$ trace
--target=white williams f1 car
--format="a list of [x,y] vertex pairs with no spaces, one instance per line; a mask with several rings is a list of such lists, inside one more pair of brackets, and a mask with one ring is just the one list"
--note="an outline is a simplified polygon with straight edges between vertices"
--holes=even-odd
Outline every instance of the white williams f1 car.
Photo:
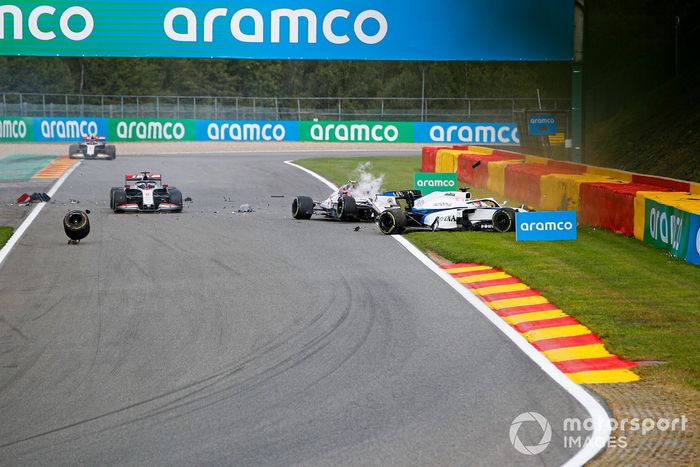
[[115,212],[181,212],[183,207],[182,193],[176,188],[163,184],[161,175],[148,172],[142,172],[138,174],[125,174],[125,187],[115,187],[110,190],[110,207]]
[[74,159],[101,159],[112,160],[116,159],[116,147],[113,145],[107,145],[105,137],[99,137],[94,135],[83,136],[83,141],[77,144],[70,145],[69,150],[69,158]]
[[315,201],[310,197],[306,196],[297,196],[292,203],[292,214],[295,219],[310,219],[313,214],[320,214],[333,219],[338,219],[342,221],[374,221],[377,215],[381,212],[376,206],[370,194],[360,192],[357,188],[357,182],[351,181],[331,194],[328,198],[321,202]]
[[[527,207],[513,208],[502,206],[491,198],[473,199],[468,191],[433,192],[423,197],[419,191],[412,190],[385,194],[376,197],[375,206],[391,203],[391,207],[383,209],[379,215],[377,220],[380,230],[387,235],[403,233],[408,228],[428,230],[462,230],[507,232],[515,229],[515,213],[528,211]],[[400,199],[404,199],[406,204],[404,208],[396,201]]]

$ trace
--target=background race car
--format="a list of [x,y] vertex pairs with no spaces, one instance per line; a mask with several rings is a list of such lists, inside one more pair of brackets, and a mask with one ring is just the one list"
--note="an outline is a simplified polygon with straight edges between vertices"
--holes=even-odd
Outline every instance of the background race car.
[[99,159],[112,160],[116,159],[116,147],[113,145],[106,145],[106,138],[93,135],[83,136],[83,141],[77,144],[71,144],[69,148],[69,157],[72,159]]
[[125,174],[125,186],[112,188],[110,194],[110,207],[115,212],[181,212],[183,207],[182,193],[177,188],[162,184],[162,178],[160,174],[152,174],[148,172],[142,172],[138,174]]
[[502,206],[492,198],[472,199],[470,191],[433,192],[422,197],[420,191],[412,190],[398,192],[386,193],[382,196],[377,196],[377,202],[382,198],[401,200],[405,200],[405,208],[396,201],[389,209],[384,209],[378,217],[378,225],[381,231],[387,235],[403,233],[408,228],[431,230],[463,230],[507,232],[515,229],[515,216],[517,212],[525,212],[529,210],[525,207],[513,208]]

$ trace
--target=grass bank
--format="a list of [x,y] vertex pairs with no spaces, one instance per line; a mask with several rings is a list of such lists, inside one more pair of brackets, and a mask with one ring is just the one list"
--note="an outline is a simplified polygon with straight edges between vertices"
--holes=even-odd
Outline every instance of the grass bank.
[[[639,241],[599,229],[581,228],[576,242],[516,242],[513,233],[502,234],[475,232],[414,232],[406,236],[422,250],[431,250],[454,262],[475,262],[501,268],[540,291],[552,302],[590,328],[601,337],[612,352],[634,361],[662,361],[666,364],[641,367],[638,371],[668,380],[676,380],[700,391],[700,268],[678,260]],[[297,162],[338,184],[347,180],[360,162],[371,161],[373,174],[385,173],[384,188],[388,190],[411,188],[413,172],[420,169],[420,157],[382,157],[357,159],[311,159]]]
[[2,248],[9,239],[11,236],[13,232],[13,228],[11,227],[0,227],[0,248]]

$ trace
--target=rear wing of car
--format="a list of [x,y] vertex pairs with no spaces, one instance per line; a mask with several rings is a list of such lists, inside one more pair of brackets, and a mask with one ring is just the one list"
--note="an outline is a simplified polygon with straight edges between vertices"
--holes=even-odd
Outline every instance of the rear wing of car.
[[125,182],[134,182],[150,180],[155,181],[161,181],[162,179],[161,174],[154,174],[145,172],[147,173],[133,174],[125,174]]
[[101,142],[106,141],[106,137],[97,137],[83,136],[83,141],[99,141]]

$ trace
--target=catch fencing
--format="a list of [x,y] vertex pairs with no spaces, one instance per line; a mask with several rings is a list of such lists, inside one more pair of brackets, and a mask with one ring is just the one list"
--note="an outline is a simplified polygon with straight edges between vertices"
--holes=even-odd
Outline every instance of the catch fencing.
[[404,122],[514,122],[516,113],[524,109],[546,108],[552,110],[569,110],[571,99],[555,98],[538,100],[527,98],[425,98],[363,97],[350,98],[330,97],[225,97],[199,96],[133,96],[20,93],[0,93],[0,115],[8,116],[53,118],[58,117],[72,117],[154,119],[290,121],[358,121],[362,120]]

